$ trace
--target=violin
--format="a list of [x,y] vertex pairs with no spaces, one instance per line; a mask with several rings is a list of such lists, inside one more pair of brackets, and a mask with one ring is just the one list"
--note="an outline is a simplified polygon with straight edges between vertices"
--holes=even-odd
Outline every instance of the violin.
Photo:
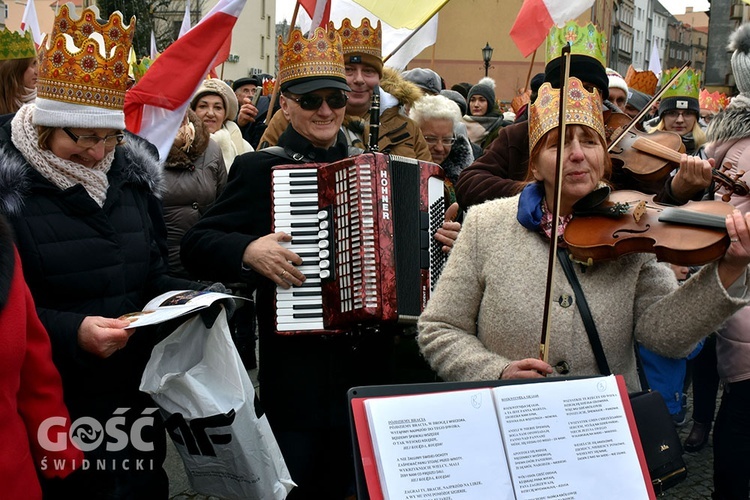
[[678,208],[655,203],[652,196],[635,191],[624,190],[612,192],[606,187],[595,191],[576,203],[573,216],[566,228],[563,236],[573,260],[589,265],[596,261],[613,259],[632,253],[654,253],[658,260],[685,266],[703,265],[721,258],[728,249],[730,242],[726,229],[725,220],[735,207],[723,201],[692,201]]
[[[650,133],[644,133],[637,130],[625,130],[610,147],[610,156],[613,162],[622,168],[629,171],[636,177],[645,181],[658,181],[665,178],[675,168],[679,166],[681,155],[686,150],[679,135],[673,132],[657,131]],[[727,173],[730,169],[730,165],[722,165],[721,169],[712,168],[712,177],[715,182],[724,187],[729,191],[722,196],[722,200],[726,202],[734,195],[747,196],[750,192],[749,184],[739,179],[745,174],[743,170],[731,175]]]

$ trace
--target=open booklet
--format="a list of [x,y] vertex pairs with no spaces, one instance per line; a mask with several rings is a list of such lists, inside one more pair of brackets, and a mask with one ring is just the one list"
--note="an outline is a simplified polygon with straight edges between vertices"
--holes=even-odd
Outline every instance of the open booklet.
[[479,498],[541,500],[604,498],[630,500],[655,498],[624,382],[620,376],[611,376],[506,385],[397,396],[351,398],[352,413],[369,499],[475,499]]
[[216,292],[189,290],[175,290],[161,294],[150,301],[144,306],[143,310],[122,315],[119,319],[127,319],[131,321],[129,328],[134,328],[157,324],[210,307],[215,302],[219,300],[230,299],[248,300],[241,297]]

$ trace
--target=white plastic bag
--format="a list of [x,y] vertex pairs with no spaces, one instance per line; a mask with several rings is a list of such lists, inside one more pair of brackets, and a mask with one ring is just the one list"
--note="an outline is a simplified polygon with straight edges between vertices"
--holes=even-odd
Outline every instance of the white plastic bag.
[[142,378],[140,389],[151,395],[160,408],[168,430],[183,460],[192,488],[197,492],[229,499],[284,499],[294,485],[265,415],[257,419],[254,407],[254,389],[230,336],[224,307],[211,328],[207,329],[199,314],[185,322],[168,337],[155,346]]

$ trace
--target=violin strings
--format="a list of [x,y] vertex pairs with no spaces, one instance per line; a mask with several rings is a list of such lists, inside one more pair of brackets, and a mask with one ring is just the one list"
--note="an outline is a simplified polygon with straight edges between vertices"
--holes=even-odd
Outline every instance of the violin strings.
[[697,226],[719,229],[725,229],[726,225],[725,220],[725,216],[720,215],[697,212],[690,210],[671,207],[664,209],[658,218],[659,222],[668,222],[686,224]]

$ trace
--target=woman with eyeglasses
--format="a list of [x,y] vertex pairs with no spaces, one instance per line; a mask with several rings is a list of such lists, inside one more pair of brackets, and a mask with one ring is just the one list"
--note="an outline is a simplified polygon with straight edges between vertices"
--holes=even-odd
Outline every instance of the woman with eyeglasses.
[[461,114],[459,106],[453,101],[442,95],[425,95],[414,103],[409,113],[409,117],[417,123],[425,138],[434,162],[440,164],[443,168],[448,180],[451,203],[455,202],[455,191],[453,187],[461,171],[472,163],[475,159],[468,137],[456,133],[457,125],[461,123]]
[[[84,80],[85,50],[71,50],[70,66],[82,77],[72,82],[54,71],[53,50],[40,64],[39,94],[35,102],[24,105],[14,116],[5,117],[0,124],[0,209],[12,226],[28,286],[33,296],[39,316],[50,337],[53,359],[62,377],[64,398],[72,420],[90,419],[78,432],[93,431],[92,436],[80,438],[89,465],[60,481],[43,483],[45,498],[167,498],[169,481],[162,467],[166,450],[164,426],[151,398],[138,390],[143,369],[159,336],[153,327],[131,329],[123,315],[140,310],[154,296],[173,289],[201,289],[199,283],[168,277],[165,261],[164,223],[159,198],[163,184],[163,174],[156,149],[150,143],[125,132],[124,99],[127,71],[117,77],[106,68]],[[84,85],[90,85],[91,95],[82,100],[68,98]],[[127,27],[119,12],[113,13],[111,20]],[[52,45],[68,36],[52,32]],[[117,54],[127,54],[129,47],[117,46]],[[97,22],[92,25],[98,33],[104,29]],[[117,435],[108,426],[117,423]],[[99,46],[92,36],[89,47]],[[50,431],[50,439],[56,436],[54,427]]]
[[[688,155],[698,154],[701,147],[706,141],[706,136],[699,123],[700,103],[699,105],[700,73],[688,70],[666,91],[660,102],[658,110],[659,120],[654,130],[667,131],[677,133],[681,138]],[[676,70],[666,70],[662,76],[662,85],[669,81]],[[709,187],[707,182],[705,187]]]

